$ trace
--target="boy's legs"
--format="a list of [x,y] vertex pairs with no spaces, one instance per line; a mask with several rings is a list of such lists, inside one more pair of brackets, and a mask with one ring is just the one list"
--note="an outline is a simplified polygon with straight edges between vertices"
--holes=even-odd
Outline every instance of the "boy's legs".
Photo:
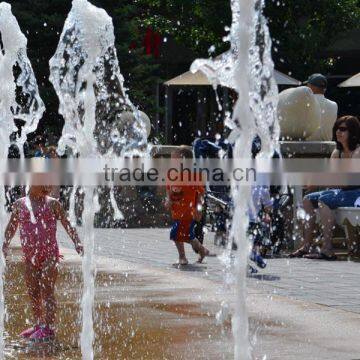
[[196,239],[191,240],[191,245],[194,251],[199,254],[199,256],[198,263],[202,263],[203,259],[210,254],[209,250],[203,246],[199,240],[195,238]]
[[188,263],[188,261],[185,254],[185,249],[184,244],[183,242],[175,241],[174,242],[178,251],[179,257],[179,264],[182,265],[187,265]]
[[41,272],[34,266],[28,261],[25,261],[24,275],[27,288],[30,299],[32,306],[33,313],[36,325],[40,325],[43,321],[42,315],[42,304],[40,283],[41,279]]
[[170,231],[170,239],[174,242],[178,252],[179,258],[179,264],[182,265],[187,265],[188,261],[185,254],[185,250],[183,241],[180,241],[184,239],[183,232],[183,224],[178,220],[174,220],[172,227]]
[[53,259],[45,263],[41,274],[41,292],[42,298],[44,302],[44,318],[45,324],[52,329],[55,323],[56,311],[55,285],[58,273],[58,261]]

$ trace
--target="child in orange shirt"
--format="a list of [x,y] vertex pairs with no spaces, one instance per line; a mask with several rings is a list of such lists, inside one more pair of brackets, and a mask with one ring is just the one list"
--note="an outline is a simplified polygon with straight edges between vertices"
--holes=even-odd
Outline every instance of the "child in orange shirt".
[[[197,226],[197,222],[201,219],[201,207],[203,200],[205,189],[203,184],[187,185],[186,180],[176,183],[175,181],[167,186],[167,204],[170,209],[173,222],[172,228],[170,232],[170,239],[173,240],[177,248],[179,255],[179,265],[187,265],[188,261],[185,254],[184,244],[185,242],[190,244],[195,252],[199,254],[198,262],[201,263],[205,256],[210,256],[209,250],[204,247],[195,235],[195,227]],[[184,147],[180,147],[171,154],[172,159],[187,159],[192,158],[192,151]]]

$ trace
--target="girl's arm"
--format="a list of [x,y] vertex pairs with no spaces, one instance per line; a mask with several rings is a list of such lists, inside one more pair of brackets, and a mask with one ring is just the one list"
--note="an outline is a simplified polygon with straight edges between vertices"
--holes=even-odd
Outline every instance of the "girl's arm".
[[10,218],[5,230],[5,237],[2,250],[5,257],[7,256],[10,243],[15,234],[18,227],[19,221],[19,216],[18,205],[19,204],[15,203],[13,209],[13,211]]
[[67,216],[65,211],[59,202],[57,200],[53,202],[54,206],[54,210],[56,215],[56,218],[59,220],[69,236],[73,242],[75,246],[75,249],[79,255],[83,255],[83,245],[82,245],[76,230],[71,224]]
[[331,158],[339,159],[340,157],[340,153],[338,149],[334,149],[330,157]]
[[353,158],[359,159],[360,157],[360,146],[356,149],[355,149],[352,155],[352,159]]

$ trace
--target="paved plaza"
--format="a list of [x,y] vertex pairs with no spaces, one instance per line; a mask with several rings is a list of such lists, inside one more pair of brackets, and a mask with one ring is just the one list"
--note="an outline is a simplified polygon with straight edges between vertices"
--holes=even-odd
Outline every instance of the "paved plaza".
[[[252,289],[258,289],[268,294],[284,296],[294,299],[328,306],[360,314],[360,288],[359,283],[360,263],[349,261],[338,261],[332,262],[302,259],[293,259],[282,258],[278,259],[269,259],[267,268],[248,278],[248,286]],[[170,272],[180,272],[172,266],[177,260],[175,247],[168,237],[169,229],[97,229],[95,232],[96,254],[148,266],[161,268]],[[224,264],[217,258],[207,258],[204,266],[190,266],[181,270],[192,276],[205,278],[217,282],[223,282],[224,276]],[[205,239],[205,245],[212,251],[221,255],[224,249],[213,245],[213,233],[208,233]],[[60,229],[59,238],[63,246],[71,247],[71,243]],[[195,262],[197,257],[188,245],[186,254],[191,262]],[[78,229],[82,237],[82,228]]]
[[[95,229],[97,275],[95,301],[97,335],[94,352],[102,355],[101,359],[115,360],[120,358],[133,359],[170,359],[179,360],[191,358],[205,360],[233,359],[233,338],[231,334],[230,317],[236,302],[233,286],[224,286],[224,266],[221,260],[222,249],[212,244],[212,234],[207,235],[205,243],[211,250],[218,253],[219,257],[206,259],[205,264],[195,266],[196,257],[188,246],[187,251],[191,265],[178,269],[172,265],[177,260],[175,247],[168,239],[168,229]],[[360,295],[358,283],[359,263],[343,261],[330,262],[295,259],[269,259],[267,268],[248,278],[247,298],[249,321],[249,337],[253,346],[254,359],[319,360],[352,360],[360,358]],[[80,330],[80,322],[71,325],[72,338],[65,334],[72,319],[78,318],[81,295],[81,261],[63,230],[59,226],[58,235],[64,257],[57,293],[59,304],[59,340],[68,350],[48,359],[81,359],[79,348],[76,344]],[[19,293],[24,293],[23,283],[15,270],[9,270],[6,276],[12,276],[17,285],[7,283],[7,303],[9,312],[7,326],[11,339],[15,339],[23,321],[17,317],[30,311],[26,296],[21,297],[22,303],[15,301]],[[12,269],[20,258],[18,255],[9,259]],[[79,227],[80,238],[84,239],[83,228]],[[8,343],[7,350],[13,353],[14,349]],[[20,246],[16,238],[12,246]],[[69,347],[69,339],[75,344]],[[219,318],[220,309],[224,310]],[[134,330],[137,335],[133,338]]]

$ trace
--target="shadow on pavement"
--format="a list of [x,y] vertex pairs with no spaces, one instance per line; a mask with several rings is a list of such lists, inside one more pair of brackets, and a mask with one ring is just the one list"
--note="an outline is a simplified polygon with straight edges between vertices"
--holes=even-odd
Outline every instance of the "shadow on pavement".
[[263,281],[279,281],[281,278],[278,276],[266,274],[251,274],[247,276],[250,278],[252,278]]
[[181,271],[198,272],[203,272],[208,268],[206,266],[198,264],[191,264],[185,265],[173,264],[173,267]]

